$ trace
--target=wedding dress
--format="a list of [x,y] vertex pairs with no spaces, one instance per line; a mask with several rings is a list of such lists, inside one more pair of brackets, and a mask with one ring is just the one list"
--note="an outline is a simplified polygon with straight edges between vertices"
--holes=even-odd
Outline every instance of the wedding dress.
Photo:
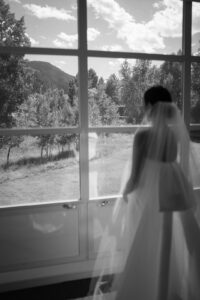
[[[160,103],[151,115],[146,115],[140,129],[136,132],[133,144],[133,152],[132,157],[127,164],[122,180],[122,196],[117,200],[113,210],[111,221],[108,223],[101,242],[100,248],[109,253],[109,263],[102,265],[98,274],[99,262],[100,256],[97,256],[94,272],[99,276],[93,287],[93,299],[122,300],[200,300],[200,215],[198,202],[193,191],[193,180],[194,167],[197,167],[188,134],[180,113],[175,104]],[[123,193],[129,179],[134,187],[130,194]],[[108,273],[112,275],[107,282],[109,288],[105,295],[102,288],[106,282],[105,277]],[[121,255],[118,260],[114,259],[121,248]],[[131,178],[130,176],[131,170],[135,170]],[[116,264],[120,265],[116,272]]]

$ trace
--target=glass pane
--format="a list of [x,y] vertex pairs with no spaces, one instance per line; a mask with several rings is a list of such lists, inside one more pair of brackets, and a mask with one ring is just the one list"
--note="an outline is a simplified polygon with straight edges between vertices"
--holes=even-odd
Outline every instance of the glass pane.
[[139,124],[142,120],[144,111],[143,104],[143,95],[146,89],[151,86],[156,84],[160,84],[168,88],[171,93],[174,100],[180,108],[182,107],[181,90],[181,71],[182,67],[180,63],[176,62],[159,61],[139,60],[130,59],[126,60],[122,59],[90,58],[88,62],[89,67],[88,74],[88,88],[89,110],[89,126],[122,126]]
[[[0,8],[1,16],[3,16],[3,24],[1,34],[3,34],[3,38],[1,40],[1,45],[6,46],[32,46],[37,47],[60,48],[77,48],[77,4],[76,0],[64,0],[56,1],[52,0],[46,1],[35,1],[31,3],[30,1],[10,0],[5,0],[5,4],[1,2]],[[11,30],[10,23],[13,25]],[[8,20],[8,15],[10,19]],[[8,14],[12,13],[12,15]]]
[[1,193],[0,202],[0,206],[49,202],[54,202],[64,200],[79,199],[80,195],[79,190],[79,136],[72,134],[60,135],[56,135],[24,136],[0,136],[0,187]]
[[119,194],[120,190],[122,176],[126,163],[131,156],[132,150],[133,134],[103,134],[90,133],[89,140],[90,159],[89,166],[90,173],[89,174],[89,186],[90,198],[95,197],[113,195]]
[[191,75],[191,88],[192,86],[191,95],[191,115],[190,122],[193,123],[200,123],[200,63],[192,63],[191,70],[192,74]]
[[169,1],[139,0],[141,1],[134,0],[130,1],[118,0],[88,0],[88,45],[89,49],[112,51],[117,51],[140,52],[147,53],[180,54],[182,33],[182,1]]
[[78,85],[76,75],[78,71],[78,64],[77,57],[56,56],[36,55],[19,56],[15,55],[0,55],[0,127],[8,128],[15,127],[19,128],[42,127],[61,127],[78,126],[79,120],[78,93]]
[[192,4],[192,54],[195,55],[200,55],[200,3],[194,2]]
[[193,131],[190,133],[192,142],[191,143],[192,155],[193,155],[190,162],[191,164],[191,168],[192,180],[194,188],[200,188],[200,130],[196,131]]

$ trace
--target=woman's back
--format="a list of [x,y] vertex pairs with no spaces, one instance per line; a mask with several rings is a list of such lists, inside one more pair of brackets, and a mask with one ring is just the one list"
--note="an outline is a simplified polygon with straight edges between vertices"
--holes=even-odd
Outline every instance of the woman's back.
[[146,160],[147,159],[158,162],[162,162],[164,163],[176,161],[177,157],[177,144],[176,139],[172,130],[166,125],[159,133],[152,127],[144,128],[137,132],[134,139],[133,152],[133,164],[132,168],[134,169],[134,176],[133,180],[138,182],[144,165]]

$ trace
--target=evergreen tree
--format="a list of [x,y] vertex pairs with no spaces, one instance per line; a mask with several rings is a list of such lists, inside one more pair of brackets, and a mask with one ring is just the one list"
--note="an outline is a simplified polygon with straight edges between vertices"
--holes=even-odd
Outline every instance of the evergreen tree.
[[95,70],[91,68],[88,70],[88,88],[96,88],[97,86],[98,81],[98,77]]
[[108,96],[109,97],[117,104],[119,104],[119,81],[115,74],[111,74],[108,79],[106,83],[105,91]]
[[151,66],[151,61],[147,60],[136,60],[136,62],[132,69],[128,62],[125,60],[122,65],[120,70],[121,78],[121,89],[120,87],[121,95],[121,101],[124,106],[124,111],[126,118],[127,123],[131,123],[134,124],[140,122],[143,115],[143,96],[145,91],[149,86],[153,84],[154,80],[154,72],[151,71],[152,67]]
[[[198,123],[200,123],[200,63],[194,62],[193,64],[192,62],[192,67],[191,69],[192,73],[191,87],[192,85],[191,102],[191,122]],[[200,56],[200,48],[198,48],[198,50],[197,55]]]
[[173,62],[165,61],[160,67],[160,84],[166,87],[170,92],[174,101],[179,107],[180,109],[182,106],[181,87],[181,64],[178,62]]

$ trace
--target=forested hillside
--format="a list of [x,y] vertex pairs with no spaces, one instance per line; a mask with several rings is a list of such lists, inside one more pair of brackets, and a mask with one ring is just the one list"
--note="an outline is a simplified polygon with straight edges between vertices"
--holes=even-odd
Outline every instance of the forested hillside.
[[44,82],[44,84],[50,88],[54,88],[63,89],[67,94],[68,90],[69,82],[75,77],[71,75],[66,73],[57,67],[47,62],[43,61],[27,61],[27,66],[31,68],[36,71],[40,80]]

